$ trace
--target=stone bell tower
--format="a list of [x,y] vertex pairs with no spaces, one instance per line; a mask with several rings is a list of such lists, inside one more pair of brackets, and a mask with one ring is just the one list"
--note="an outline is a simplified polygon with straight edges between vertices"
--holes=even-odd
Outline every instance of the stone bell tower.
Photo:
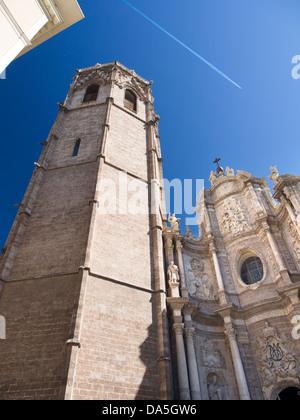
[[6,321],[6,340],[0,340],[0,399],[165,399],[171,397],[168,335],[162,236],[163,218],[165,207],[161,186],[162,174],[158,122],[154,109],[150,83],[117,62],[78,70],[65,101],[59,105],[59,114],[47,139],[1,256],[0,265],[0,312]]

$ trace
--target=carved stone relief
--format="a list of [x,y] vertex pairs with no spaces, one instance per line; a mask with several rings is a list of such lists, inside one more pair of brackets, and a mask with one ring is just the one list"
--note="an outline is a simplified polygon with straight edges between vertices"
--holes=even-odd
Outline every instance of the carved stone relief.
[[185,238],[189,240],[194,239],[195,239],[195,235],[192,232],[189,226],[187,224],[186,229],[186,231]]
[[111,72],[103,69],[98,68],[100,69],[94,69],[90,71],[85,72],[81,74],[80,75],[78,80],[77,81],[75,89],[78,89],[83,87],[87,85],[91,80],[95,82],[97,82],[108,83],[111,79]]
[[224,387],[222,383],[223,382],[219,376],[214,373],[210,373],[207,378],[207,387],[209,400],[224,400]]
[[260,356],[259,366],[261,374],[261,378],[263,386],[263,391],[265,395],[269,393],[269,389],[277,383],[282,380],[289,378],[297,379],[299,376],[298,362],[294,354],[287,348],[285,340],[283,340],[277,330],[266,321],[263,333],[263,337],[257,340],[257,345],[259,350]]
[[234,199],[228,198],[224,204],[223,213],[221,223],[222,228],[225,233],[237,233],[245,231],[251,229],[246,216],[246,211],[238,201]]
[[300,240],[298,232],[295,227],[294,223],[292,222],[290,222],[289,227],[289,231],[291,238],[292,236],[293,244],[293,248],[297,261],[298,264],[300,264]]
[[207,339],[202,343],[201,350],[201,358],[204,366],[210,369],[225,369],[225,361],[219,349],[217,349],[212,341]]
[[204,264],[202,260],[194,258],[190,262],[190,267],[192,267],[188,271],[193,273],[193,279],[190,284],[189,289],[189,293],[191,297],[206,299],[211,300],[215,299],[213,286],[206,273],[204,273]]
[[117,74],[116,80],[116,84],[122,89],[129,85],[133,87],[135,91],[139,94],[141,100],[146,101],[147,99],[145,88],[133,75],[129,74],[128,73],[121,70],[119,70]]
[[226,386],[224,373],[226,368],[225,360],[222,355],[221,351],[217,348],[215,344],[212,340],[207,338],[201,344],[201,350],[200,355],[201,365],[203,372],[203,384],[206,388],[205,392],[206,394],[206,398],[210,400],[226,400]]

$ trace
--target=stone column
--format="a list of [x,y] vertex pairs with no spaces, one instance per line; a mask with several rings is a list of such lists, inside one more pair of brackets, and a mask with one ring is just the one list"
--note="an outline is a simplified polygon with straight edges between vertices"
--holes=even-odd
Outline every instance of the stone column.
[[291,284],[290,276],[286,267],[283,259],[281,255],[281,252],[273,235],[270,230],[269,224],[265,223],[263,225],[267,238],[278,266],[281,277],[283,284],[283,285],[287,285]]
[[171,231],[172,230],[168,228],[163,231],[164,243],[166,258],[166,262],[168,267],[170,265],[171,261],[174,261],[173,248],[174,250],[173,241],[173,232]]
[[297,216],[297,219],[300,214],[300,202],[299,193],[296,186],[288,186],[283,189],[285,196],[289,199],[293,206],[296,212]]
[[279,249],[277,244],[271,232],[269,227],[265,227],[265,231],[270,245],[276,261],[277,261],[278,266],[280,271],[285,270],[286,270],[286,268]]
[[182,253],[182,248],[183,246],[180,239],[177,238],[176,241],[176,245],[177,257],[179,268],[181,283],[181,289],[182,297],[188,297],[188,289],[187,289],[185,276],[183,260]]
[[289,200],[288,200],[282,195],[280,199],[282,203],[284,203],[294,227],[300,238],[300,226],[297,220],[297,217],[295,213]]
[[201,400],[201,396],[199,379],[197,362],[196,357],[194,342],[194,333],[195,329],[191,327],[185,329],[186,347],[187,351],[187,355],[188,367],[190,384],[191,400]]
[[252,199],[252,201],[255,207],[257,215],[260,216],[264,216],[266,212],[265,211],[265,210],[261,204],[257,195],[257,193],[251,182],[251,181],[247,182],[246,183]]
[[211,245],[210,249],[213,259],[214,266],[217,279],[219,296],[220,298],[220,302],[221,304],[225,304],[227,303],[226,300],[224,286],[223,278],[221,272],[219,263],[215,247]]
[[233,362],[236,380],[237,382],[239,395],[241,400],[251,400],[250,394],[248,388],[247,382],[244,370],[236,337],[236,333],[235,329],[230,326],[225,328],[225,332],[228,338]]
[[187,366],[185,351],[183,336],[184,324],[180,323],[173,323],[173,330],[175,334],[176,343],[177,365],[178,372],[179,388],[179,392],[180,400],[189,400],[191,399],[189,387],[189,382]]

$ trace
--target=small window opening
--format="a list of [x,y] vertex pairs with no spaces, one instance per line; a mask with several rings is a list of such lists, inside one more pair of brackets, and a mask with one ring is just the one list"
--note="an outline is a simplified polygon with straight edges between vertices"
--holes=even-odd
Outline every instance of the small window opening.
[[91,84],[86,90],[85,97],[84,95],[83,103],[87,102],[96,101],[98,94],[99,89],[99,85],[97,84]]
[[300,401],[300,388],[294,387],[289,387],[280,392],[277,398],[277,400],[292,400],[296,400]]
[[73,155],[72,156],[74,157],[78,155],[81,141],[82,140],[78,139],[75,144],[73,152]]
[[124,106],[132,111],[136,111],[137,109],[137,100],[136,95],[131,91],[126,89],[125,94]]

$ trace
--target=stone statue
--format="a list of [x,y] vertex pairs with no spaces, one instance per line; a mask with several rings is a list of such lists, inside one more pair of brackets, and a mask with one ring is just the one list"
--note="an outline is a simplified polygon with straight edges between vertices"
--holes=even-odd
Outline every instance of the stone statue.
[[208,278],[206,274],[205,274],[202,279],[202,283],[203,293],[206,299],[213,299],[214,297],[214,292],[212,284]]
[[175,265],[173,261],[172,260],[168,268],[168,277],[169,283],[177,283],[180,281],[179,274],[179,270],[177,266]]
[[209,181],[210,179],[210,181],[213,186],[214,182],[218,179],[218,177],[217,173],[213,172],[215,171],[211,171]]
[[234,176],[235,174],[234,173],[234,169],[230,169],[229,167],[226,167],[226,172],[225,172],[227,176]]
[[213,374],[209,380],[208,378],[208,390],[209,400],[223,400],[223,392],[222,388],[218,383],[218,379],[217,375]]
[[180,220],[182,219],[177,218],[174,213],[172,216],[170,213],[168,220],[170,223],[173,231],[179,231],[180,229]]
[[279,173],[277,169],[277,166],[273,166],[275,167],[270,167],[271,173],[271,174],[268,178],[271,180],[276,184],[278,181]]

